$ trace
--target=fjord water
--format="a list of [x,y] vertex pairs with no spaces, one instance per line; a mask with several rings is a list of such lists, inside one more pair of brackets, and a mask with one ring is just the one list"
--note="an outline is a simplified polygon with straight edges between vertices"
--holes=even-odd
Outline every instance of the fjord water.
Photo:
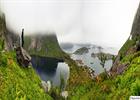
[[[94,74],[96,75],[102,73],[104,70],[105,68],[107,72],[108,71],[109,71],[112,66],[113,62],[110,58],[110,60],[106,60],[104,68],[103,68],[101,64],[100,65],[101,61],[97,58],[99,57],[92,57],[92,55],[91,57],[92,53],[96,53],[94,54],[102,52],[107,53],[113,54],[113,55],[117,54],[117,50],[113,48],[109,47],[111,48],[102,48],[102,47],[100,48],[99,46],[87,44],[81,45],[83,44],[78,45],[80,44],[73,44],[73,47],[72,45],[70,49],[70,47],[68,48],[61,47],[65,52],[69,53],[72,59],[75,60],[80,60],[84,63],[83,64],[93,69],[95,72]],[[78,49],[81,48],[84,47],[88,48],[88,53],[84,53],[80,55],[76,54],[73,53]]]
[[63,78],[65,82],[65,86],[69,77],[69,68],[68,64],[67,64],[61,60],[55,59],[57,58],[44,57],[36,56],[32,56],[32,60],[31,60],[33,67],[39,75],[42,80],[47,81],[51,81],[54,87],[55,86],[60,86],[61,82],[60,80],[62,80],[59,78]]

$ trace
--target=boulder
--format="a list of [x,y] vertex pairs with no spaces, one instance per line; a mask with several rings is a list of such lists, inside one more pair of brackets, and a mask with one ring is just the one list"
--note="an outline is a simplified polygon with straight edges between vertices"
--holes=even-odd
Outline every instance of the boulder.
[[49,92],[51,88],[51,82],[49,81],[45,82],[47,81],[43,81],[42,80],[41,85],[45,92]]
[[51,87],[51,82],[49,81],[47,81],[48,89],[48,93],[50,91]]
[[19,65],[23,66],[24,67],[29,67],[31,64],[31,58],[29,54],[21,47],[19,46],[20,47],[15,47],[16,53],[17,63],[18,61]]

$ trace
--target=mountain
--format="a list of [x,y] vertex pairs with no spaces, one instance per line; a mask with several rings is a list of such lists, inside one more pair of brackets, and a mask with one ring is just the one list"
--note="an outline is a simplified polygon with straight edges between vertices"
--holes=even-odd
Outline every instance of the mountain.
[[89,52],[89,48],[85,47],[84,47],[77,49],[74,53],[74,54],[79,55],[85,54]]
[[[39,99],[46,100],[44,99],[50,100],[53,98],[48,94],[46,94],[43,90],[40,85],[41,84],[41,80],[34,70],[33,68],[26,69],[21,66],[19,66],[16,60],[16,53],[9,49],[12,49],[12,38],[9,36],[13,36],[11,35],[7,36],[8,32],[6,27],[5,18],[4,14],[0,15],[0,85],[0,99],[4,100],[11,99],[9,100],[20,99],[25,99],[23,100],[30,99]],[[6,48],[11,51],[9,51],[7,52]],[[10,38],[7,38],[8,37]]]
[[62,55],[63,53],[59,45],[57,38],[55,34],[49,34],[41,35],[37,34],[39,35],[35,35],[25,36],[24,42],[25,40],[24,44],[24,48],[32,55],[36,55],[50,57],[58,57],[62,58]]
[[104,72],[94,78],[93,81],[89,82],[86,83],[86,85],[84,84],[77,85],[77,86],[71,89],[72,90],[70,93],[70,99],[74,100],[78,99],[83,100],[103,100],[101,99],[108,100],[116,100],[120,99],[122,100],[126,100],[130,99],[130,96],[139,96],[140,94],[140,5],[139,5],[132,27],[132,29],[129,37],[128,38],[128,39],[119,51],[117,56],[111,69],[109,72],[104,71]]
[[122,65],[121,60],[122,62],[124,58],[131,55],[132,56],[132,55],[136,54],[135,56],[130,59],[137,57],[138,55],[135,53],[138,53],[140,50],[140,4],[137,11],[137,12],[134,19],[131,32],[129,37],[125,43],[119,51],[118,56],[117,56],[113,66],[111,69],[111,73],[112,75],[119,74],[123,72],[130,66],[130,62],[126,64],[123,63]]
[[[41,56],[50,57],[63,58],[65,62],[69,64],[70,70],[70,76],[67,85],[66,89],[68,92],[68,99],[71,100],[117,100],[119,99],[124,100],[128,100],[132,96],[140,96],[140,26],[139,28],[140,22],[140,5],[136,14],[130,35],[128,39],[124,45],[123,45],[118,54],[110,71],[103,70],[104,72],[94,77],[90,77],[92,71],[85,66],[78,66],[75,61],[74,61],[65,53],[61,49],[57,40],[57,37],[54,35],[46,36],[48,35],[26,36],[24,42],[25,40],[24,48],[32,55],[37,55]],[[32,67],[28,69],[18,65],[16,60],[16,56],[15,51],[11,50],[15,41],[19,39],[12,39],[10,33],[6,27],[5,19],[4,15],[1,15],[0,18],[0,72],[0,99],[32,99],[45,100],[45,99],[49,100],[53,99],[54,96],[56,100],[60,100],[56,98],[60,93],[59,89],[53,90],[52,88],[51,93],[45,93],[40,86],[41,80],[35,72]],[[7,48],[7,50],[3,49]]]
[[[30,99],[35,100],[33,99],[44,100],[52,100],[53,98],[57,100],[61,99],[63,98],[59,96],[61,92],[58,86],[58,88],[53,87],[49,93],[46,93],[41,87],[41,80],[38,75],[32,67],[30,68],[24,68],[17,63],[16,57],[16,53],[14,49],[14,45],[18,42],[19,45],[19,36],[17,35],[13,32],[7,29],[6,24],[5,17],[3,13],[2,15],[0,15],[0,64],[0,91],[0,99],[6,100],[10,98],[11,99]],[[70,90],[71,86],[78,84],[85,84],[90,80],[91,80],[87,69],[79,67],[67,54],[62,51],[57,40],[57,39],[56,35],[52,34],[50,35],[41,35],[25,36],[24,41],[24,48],[28,51],[30,55],[35,55],[39,56],[56,58],[58,59],[63,58],[65,62],[69,64],[70,70],[70,77],[69,77],[67,89]]]

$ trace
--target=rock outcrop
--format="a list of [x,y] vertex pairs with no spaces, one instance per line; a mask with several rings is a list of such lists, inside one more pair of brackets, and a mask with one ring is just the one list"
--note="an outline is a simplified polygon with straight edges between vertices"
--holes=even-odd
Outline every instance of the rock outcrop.
[[122,64],[121,61],[123,58],[124,57],[127,55],[137,53],[135,52],[140,51],[140,4],[137,10],[137,12],[134,19],[131,32],[130,35],[128,39],[122,47],[119,52],[110,71],[111,75],[114,75],[112,76],[117,75],[123,73],[127,68],[129,65],[130,64]]
[[139,6],[137,10],[137,12],[134,19],[131,32],[132,38],[133,38],[138,35],[140,35],[140,3]]
[[41,84],[41,85],[45,92],[49,92],[51,89],[51,82],[50,81],[44,82],[46,81],[42,81]]
[[27,67],[31,66],[31,58],[29,54],[21,47],[20,46],[15,48],[16,52],[16,54],[17,62],[18,62],[20,66]]
[[14,49],[13,45],[15,42],[16,40],[17,42],[18,37],[19,36],[15,34],[9,30],[8,29],[6,25],[6,21],[5,16],[2,12],[0,15],[0,38],[4,40],[4,49],[7,51],[9,51]]
[[78,49],[73,53],[79,55],[85,54],[89,52],[89,49],[87,47],[83,47]]

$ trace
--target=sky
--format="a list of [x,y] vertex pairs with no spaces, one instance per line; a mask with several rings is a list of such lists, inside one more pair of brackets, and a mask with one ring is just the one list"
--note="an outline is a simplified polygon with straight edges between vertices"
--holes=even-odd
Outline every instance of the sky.
[[48,31],[52,32],[52,31],[56,33],[58,37],[59,42],[85,43],[97,44],[98,45],[112,47],[121,48],[121,47],[129,36],[131,29],[134,17],[136,13],[139,3],[140,0],[0,0],[0,6],[2,10],[6,15],[6,19],[7,25],[11,30],[13,30],[17,33],[21,34],[21,29],[24,28],[25,30],[25,34],[29,34],[42,33],[46,34]]

